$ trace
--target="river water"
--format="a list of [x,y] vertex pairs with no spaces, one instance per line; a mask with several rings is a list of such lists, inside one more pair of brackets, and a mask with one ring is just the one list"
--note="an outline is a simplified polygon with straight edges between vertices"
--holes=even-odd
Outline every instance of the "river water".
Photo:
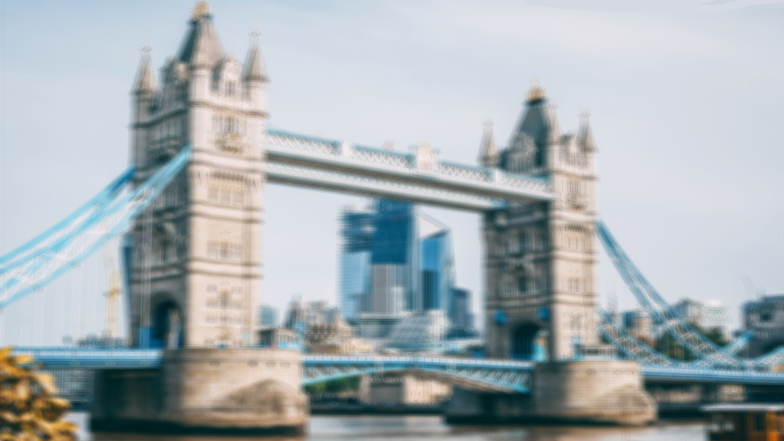
[[[287,441],[302,440],[324,441],[407,440],[514,441],[649,441],[657,440],[676,441],[697,441],[706,439],[703,424],[698,421],[663,421],[653,426],[639,428],[593,427],[538,427],[464,426],[454,427],[445,425],[439,416],[375,416],[315,416],[310,419],[308,436],[300,437],[270,437],[263,440]],[[75,422],[81,427],[80,440],[109,441],[233,441],[244,439],[236,437],[180,436],[164,436],[121,434],[89,433],[87,426],[89,415],[85,413],[71,413],[68,419]]]

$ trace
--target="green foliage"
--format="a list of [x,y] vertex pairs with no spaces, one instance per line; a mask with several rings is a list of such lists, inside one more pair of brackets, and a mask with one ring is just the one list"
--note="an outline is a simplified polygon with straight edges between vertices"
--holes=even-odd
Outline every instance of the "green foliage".
[[334,394],[338,394],[343,392],[357,390],[359,386],[360,376],[349,377],[336,379],[312,384],[305,387],[305,392],[311,396],[319,396],[325,393]]
[[[692,361],[697,358],[681,345],[668,333],[664,332],[654,346],[659,352],[673,359],[681,361]],[[720,328],[714,328],[707,330],[695,325],[692,325],[694,329],[719,347],[725,346],[729,343],[724,337]]]
[[310,384],[305,386],[304,390],[308,395],[313,396],[322,395],[326,390],[326,382],[320,382],[318,383]]

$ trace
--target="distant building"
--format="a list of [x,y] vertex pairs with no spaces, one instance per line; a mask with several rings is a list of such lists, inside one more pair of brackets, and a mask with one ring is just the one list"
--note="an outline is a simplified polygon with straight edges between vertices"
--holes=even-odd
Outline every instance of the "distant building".
[[374,352],[374,346],[362,339],[355,337],[354,329],[344,321],[340,315],[334,315],[334,322],[328,323],[310,324],[307,339],[307,345],[311,353],[316,354],[331,354],[338,355],[361,354],[368,354]]
[[358,395],[360,403],[367,404],[400,405],[407,405],[418,404],[423,405],[440,403],[452,395],[452,386],[447,384],[432,380],[419,379],[410,375],[382,374],[383,375],[365,376],[361,378]]
[[264,304],[259,307],[258,324],[263,327],[279,327],[278,309],[269,305]]
[[702,313],[702,303],[689,299],[684,298],[677,302],[673,307],[683,319],[693,325],[698,325],[701,319]]
[[408,311],[421,309],[421,300],[419,286],[419,251],[417,247],[418,232],[414,206],[409,203],[382,199],[377,202],[377,215],[372,246],[371,263],[371,289],[362,312],[377,315],[396,316]]
[[652,319],[646,311],[637,309],[639,310],[626,311],[622,315],[623,326],[632,334],[639,339],[650,340],[653,338],[652,325]]
[[303,346],[299,336],[294,330],[283,328],[267,328],[258,331],[259,343],[259,347],[269,348],[292,349],[303,351]]
[[454,260],[451,231],[445,226],[420,212],[415,205],[405,202],[381,199],[375,202],[372,210],[346,209],[340,214],[342,242],[340,262],[339,302],[347,321],[357,327],[359,336],[371,339],[384,339],[396,324],[405,317],[431,311],[442,311],[454,328],[467,335],[471,335],[472,319],[470,311],[470,292],[455,289]]
[[690,299],[682,299],[673,306],[676,312],[689,323],[704,330],[720,329],[725,338],[729,338],[729,328],[731,321],[731,317],[728,308],[719,301],[711,300],[704,302],[695,301]]
[[372,245],[374,236],[376,215],[374,211],[355,209],[347,209],[340,215],[342,243],[341,247],[339,285],[339,305],[346,320],[353,322],[359,313],[368,309],[368,305],[364,304],[370,292],[371,273],[370,266]]
[[327,301],[321,301],[303,302],[297,298],[291,301],[288,308],[284,325],[285,328],[294,330],[304,339],[311,325],[320,324],[329,324],[334,322],[342,317],[340,309],[329,305]]
[[402,319],[403,316],[377,315],[371,314],[361,314],[355,321],[358,331],[358,335],[365,339],[380,340],[386,338],[395,324]]
[[405,351],[429,351],[434,349],[436,345],[445,339],[449,325],[447,317],[442,310],[431,310],[426,312],[409,315],[403,318],[394,325],[389,333],[387,340],[387,347],[398,349]]
[[455,337],[463,337],[474,336],[476,333],[473,321],[474,318],[471,312],[471,291],[460,288],[452,288],[451,302],[449,306],[448,317],[451,322],[450,336]]
[[447,229],[442,229],[421,239],[420,251],[421,279],[420,289],[421,293],[421,307],[417,311],[448,310],[454,285],[454,268],[451,231]]
[[755,357],[769,353],[784,346],[784,294],[768,296],[754,301],[745,302],[741,308],[744,330],[751,331],[753,336],[748,348],[748,356]]

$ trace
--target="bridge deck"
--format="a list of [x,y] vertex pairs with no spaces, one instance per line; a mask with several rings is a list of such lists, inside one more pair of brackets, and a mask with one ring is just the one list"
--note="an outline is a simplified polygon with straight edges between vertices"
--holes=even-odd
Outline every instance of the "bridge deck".
[[[525,385],[527,378],[513,376],[514,373],[529,374],[533,370],[534,362],[416,356],[338,356],[304,355],[302,361],[305,372],[302,382],[311,383],[340,377],[397,371],[420,371],[442,376],[447,375],[457,376],[476,383],[483,383],[495,388]],[[46,369],[151,369],[160,367],[163,350],[119,349],[110,350],[55,348],[17,348],[14,353],[30,355]],[[646,381],[677,383],[720,383],[727,384],[784,386],[784,372],[769,372],[749,370],[728,370],[643,366],[641,370]]]

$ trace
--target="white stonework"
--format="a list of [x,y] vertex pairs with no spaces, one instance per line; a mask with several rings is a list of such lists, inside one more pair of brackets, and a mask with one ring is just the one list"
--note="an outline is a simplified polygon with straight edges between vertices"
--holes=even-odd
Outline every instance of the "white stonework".
[[[254,314],[260,301],[261,258],[260,254],[262,198],[265,182],[263,164],[263,134],[267,120],[267,76],[258,43],[252,41],[245,64],[224,53],[206,7],[196,9],[177,56],[168,59],[161,70],[160,86],[156,87],[149,54],[143,56],[132,95],[132,124],[131,161],[137,168],[137,184],[142,182],[169,158],[187,144],[193,147],[192,161],[149,212],[137,218],[132,233],[134,247],[130,277],[133,336],[138,345],[167,343],[187,347],[244,346],[254,343],[257,327]],[[144,330],[151,329],[149,343]]]
[[533,355],[532,346],[536,341],[547,340],[549,359],[556,360],[571,357],[574,342],[578,340],[584,344],[595,344],[597,340],[594,323],[594,308],[597,297],[594,278],[596,259],[594,232],[596,175],[594,162],[595,148],[587,117],[583,116],[578,134],[561,134],[552,105],[548,103],[541,90],[535,87],[530,94],[524,110],[507,147],[497,157],[486,145],[492,134],[484,133],[481,157],[485,164],[497,162],[502,170],[547,178],[552,184],[557,197],[551,202],[535,204],[513,203],[507,209],[486,213],[484,223],[486,254],[486,321],[488,328],[488,354],[493,357],[506,358]]

